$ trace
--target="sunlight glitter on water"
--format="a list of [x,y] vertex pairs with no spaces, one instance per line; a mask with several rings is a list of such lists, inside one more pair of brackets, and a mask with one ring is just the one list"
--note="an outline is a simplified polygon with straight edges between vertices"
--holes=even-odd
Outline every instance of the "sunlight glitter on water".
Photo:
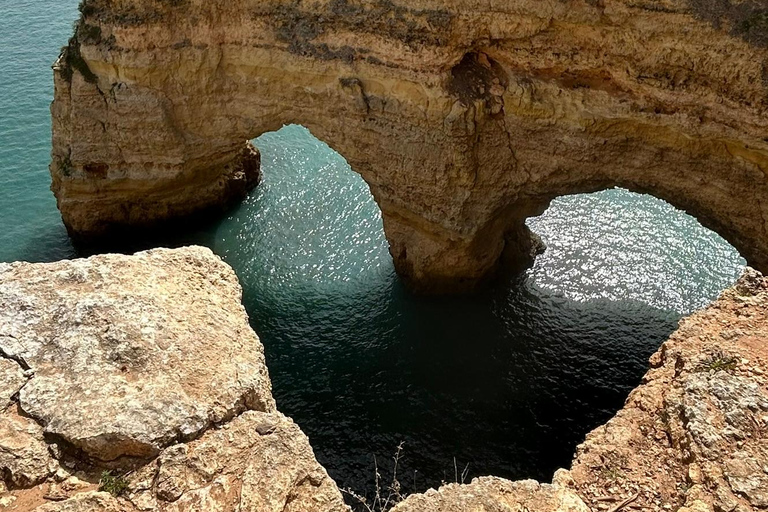
[[[301,127],[291,126],[257,139],[263,154],[264,183],[234,212],[194,231],[151,243],[174,246],[198,243],[210,246],[234,267],[243,285],[245,304],[264,345],[279,410],[293,417],[311,439],[315,453],[340,485],[362,490],[370,483],[372,453],[385,461],[400,442],[405,441],[404,472],[419,471],[411,490],[421,491],[452,474],[454,456],[462,466],[470,462],[470,477],[491,473],[511,478],[549,479],[554,468],[566,465],[585,433],[612,416],[647,369],[647,359],[674,329],[681,314],[703,306],[737,278],[744,261],[719,237],[662,201],[621,190],[558,198],[542,216],[529,222],[550,246],[522,280],[502,284],[476,297],[418,298],[406,292],[395,275],[379,212],[363,180],[351,171],[344,159]],[[0,178],[0,260],[50,261],[75,255],[49,190],[51,64],[69,38],[78,0],[47,4],[43,10],[38,0],[19,0],[9,4],[0,21]]]
[[584,301],[596,299],[620,300],[634,299],[660,309],[669,309],[681,314],[686,314],[704,306],[738,278],[746,263],[729,244],[715,233],[702,227],[696,220],[663,201],[650,196],[637,194],[619,188],[592,194],[561,197],[553,201],[551,207],[540,217],[529,220],[529,226],[543,238],[548,247],[529,272],[532,281],[542,288],[575,300]]

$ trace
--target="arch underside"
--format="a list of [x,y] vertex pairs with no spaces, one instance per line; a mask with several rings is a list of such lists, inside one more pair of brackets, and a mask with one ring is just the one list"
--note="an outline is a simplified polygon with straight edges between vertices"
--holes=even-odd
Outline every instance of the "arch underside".
[[344,156],[369,185],[380,208],[397,271],[419,291],[438,292],[470,289],[494,273],[501,259],[524,265],[539,248],[524,225],[527,217],[540,214],[554,197],[618,186],[654,195],[686,211],[731,242],[754,267],[768,272],[768,149],[764,76],[765,48],[737,34],[717,29],[692,11],[646,9],[621,0],[544,6],[526,1],[511,2],[506,13],[487,13],[469,0],[420,8],[351,0],[307,5],[276,2],[267,7],[254,0],[223,3],[192,0],[161,8],[145,0],[132,0],[116,6],[105,0],[88,0],[77,36],[55,67],[53,186],[65,222],[74,236],[93,237],[121,226],[141,227],[240,198],[256,182],[258,158],[243,142],[288,123],[302,124]]

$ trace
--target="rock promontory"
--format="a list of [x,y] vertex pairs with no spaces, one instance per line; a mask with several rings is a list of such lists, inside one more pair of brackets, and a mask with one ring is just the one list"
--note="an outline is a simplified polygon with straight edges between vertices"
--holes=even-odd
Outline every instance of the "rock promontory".
[[524,220],[542,212],[555,197],[619,186],[657,196],[690,213],[737,248],[753,267],[768,273],[768,27],[764,0],[513,0],[498,2],[474,0],[84,0],[75,34],[54,67],[52,185],[65,223],[73,235],[91,238],[126,226],[136,228],[220,206],[242,196],[256,181],[260,158],[247,141],[289,123],[302,124],[340,153],[367,182],[381,211],[397,272],[418,291],[431,292],[466,290],[490,275],[501,261],[527,263],[539,247]]

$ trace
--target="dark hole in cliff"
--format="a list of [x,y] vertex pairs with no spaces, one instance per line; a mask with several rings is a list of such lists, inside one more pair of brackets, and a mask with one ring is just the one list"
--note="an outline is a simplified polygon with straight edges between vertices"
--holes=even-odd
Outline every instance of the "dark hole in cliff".
[[447,88],[449,92],[459,98],[465,105],[469,105],[478,100],[490,101],[495,97],[501,97],[508,86],[508,76],[501,65],[483,52],[471,52],[466,54],[458,64],[452,68]]

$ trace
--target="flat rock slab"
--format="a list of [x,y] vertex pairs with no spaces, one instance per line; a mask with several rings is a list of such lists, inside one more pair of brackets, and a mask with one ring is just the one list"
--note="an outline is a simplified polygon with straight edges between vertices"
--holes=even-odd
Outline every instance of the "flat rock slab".
[[44,264],[0,264],[0,352],[5,360],[26,368],[30,377],[17,393],[21,410],[42,425],[45,431],[94,460],[111,461],[124,456],[146,458],[156,456],[166,446],[193,438],[247,410],[275,411],[262,345],[250,327],[241,300],[241,289],[233,270],[206,248],[193,247],[176,250],[158,249],[131,256],[103,255],[87,259]]

